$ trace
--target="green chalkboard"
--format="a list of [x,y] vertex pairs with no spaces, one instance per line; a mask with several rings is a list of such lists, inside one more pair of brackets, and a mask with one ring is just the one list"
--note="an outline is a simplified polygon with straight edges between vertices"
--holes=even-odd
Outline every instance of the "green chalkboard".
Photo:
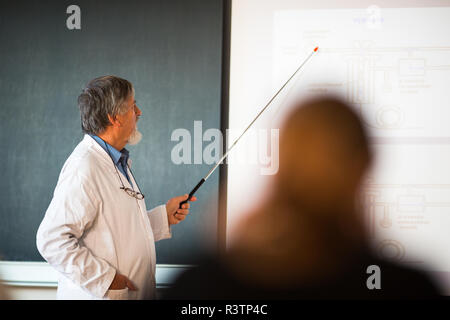
[[[138,105],[143,113],[138,126],[144,137],[140,144],[129,148],[133,164],[133,171],[145,195],[148,209],[163,203],[173,196],[187,193],[211,169],[209,164],[177,165],[171,161],[171,151],[177,142],[171,141],[171,133],[178,128],[185,128],[192,132],[196,120],[202,121],[203,130],[221,127],[222,38],[223,2],[218,0],[75,1],[81,10],[81,29],[68,30],[66,23],[68,6],[75,2],[57,0],[53,1],[0,1],[0,101],[1,111],[0,134],[2,182],[0,186],[0,255],[2,260],[25,261],[43,261],[35,245],[36,231],[50,202],[61,169],[66,159],[82,138],[77,98],[83,87],[90,79],[103,75],[113,74],[127,79],[134,84]],[[218,215],[219,175],[217,171],[197,193],[199,200],[193,207],[189,218],[182,223],[173,227],[173,239],[157,242],[157,263],[190,264],[202,247],[216,247]]]

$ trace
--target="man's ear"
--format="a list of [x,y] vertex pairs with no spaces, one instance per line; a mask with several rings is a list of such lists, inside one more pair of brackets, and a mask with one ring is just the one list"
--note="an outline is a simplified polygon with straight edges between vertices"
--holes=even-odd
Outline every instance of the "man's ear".
[[116,116],[114,116],[114,117],[108,114],[108,119],[110,123],[113,127],[117,127],[122,125],[121,124],[119,120],[118,120]]

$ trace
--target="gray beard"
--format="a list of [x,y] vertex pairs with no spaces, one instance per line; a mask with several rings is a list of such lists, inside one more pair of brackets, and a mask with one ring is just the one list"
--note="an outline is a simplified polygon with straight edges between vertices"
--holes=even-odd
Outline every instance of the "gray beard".
[[141,141],[142,137],[142,134],[139,130],[138,132],[137,126],[136,128],[133,132],[128,139],[128,144],[131,145],[135,145],[139,143]]

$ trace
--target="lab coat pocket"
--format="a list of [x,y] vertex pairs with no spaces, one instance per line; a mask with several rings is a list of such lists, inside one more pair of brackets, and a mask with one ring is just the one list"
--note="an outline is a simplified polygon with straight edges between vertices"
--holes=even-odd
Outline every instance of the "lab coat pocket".
[[105,299],[108,300],[128,300],[128,288],[124,288],[126,289],[114,290],[108,290],[105,296]]

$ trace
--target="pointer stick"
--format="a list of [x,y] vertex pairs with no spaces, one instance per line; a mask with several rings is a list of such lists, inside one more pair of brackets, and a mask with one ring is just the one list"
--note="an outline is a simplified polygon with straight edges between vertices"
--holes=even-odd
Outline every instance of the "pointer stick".
[[316,47],[305,60],[292,75],[276,93],[254,119],[247,127],[239,137],[238,137],[227,151],[211,170],[208,173],[205,177],[201,179],[197,185],[192,189],[187,200],[180,202],[180,208],[185,203],[191,200],[192,197],[195,193],[201,186],[209,177],[222,162],[226,158],[228,154],[241,138],[248,130],[253,124],[268,107],[271,103],[297,73],[307,62],[311,57],[319,49]]

